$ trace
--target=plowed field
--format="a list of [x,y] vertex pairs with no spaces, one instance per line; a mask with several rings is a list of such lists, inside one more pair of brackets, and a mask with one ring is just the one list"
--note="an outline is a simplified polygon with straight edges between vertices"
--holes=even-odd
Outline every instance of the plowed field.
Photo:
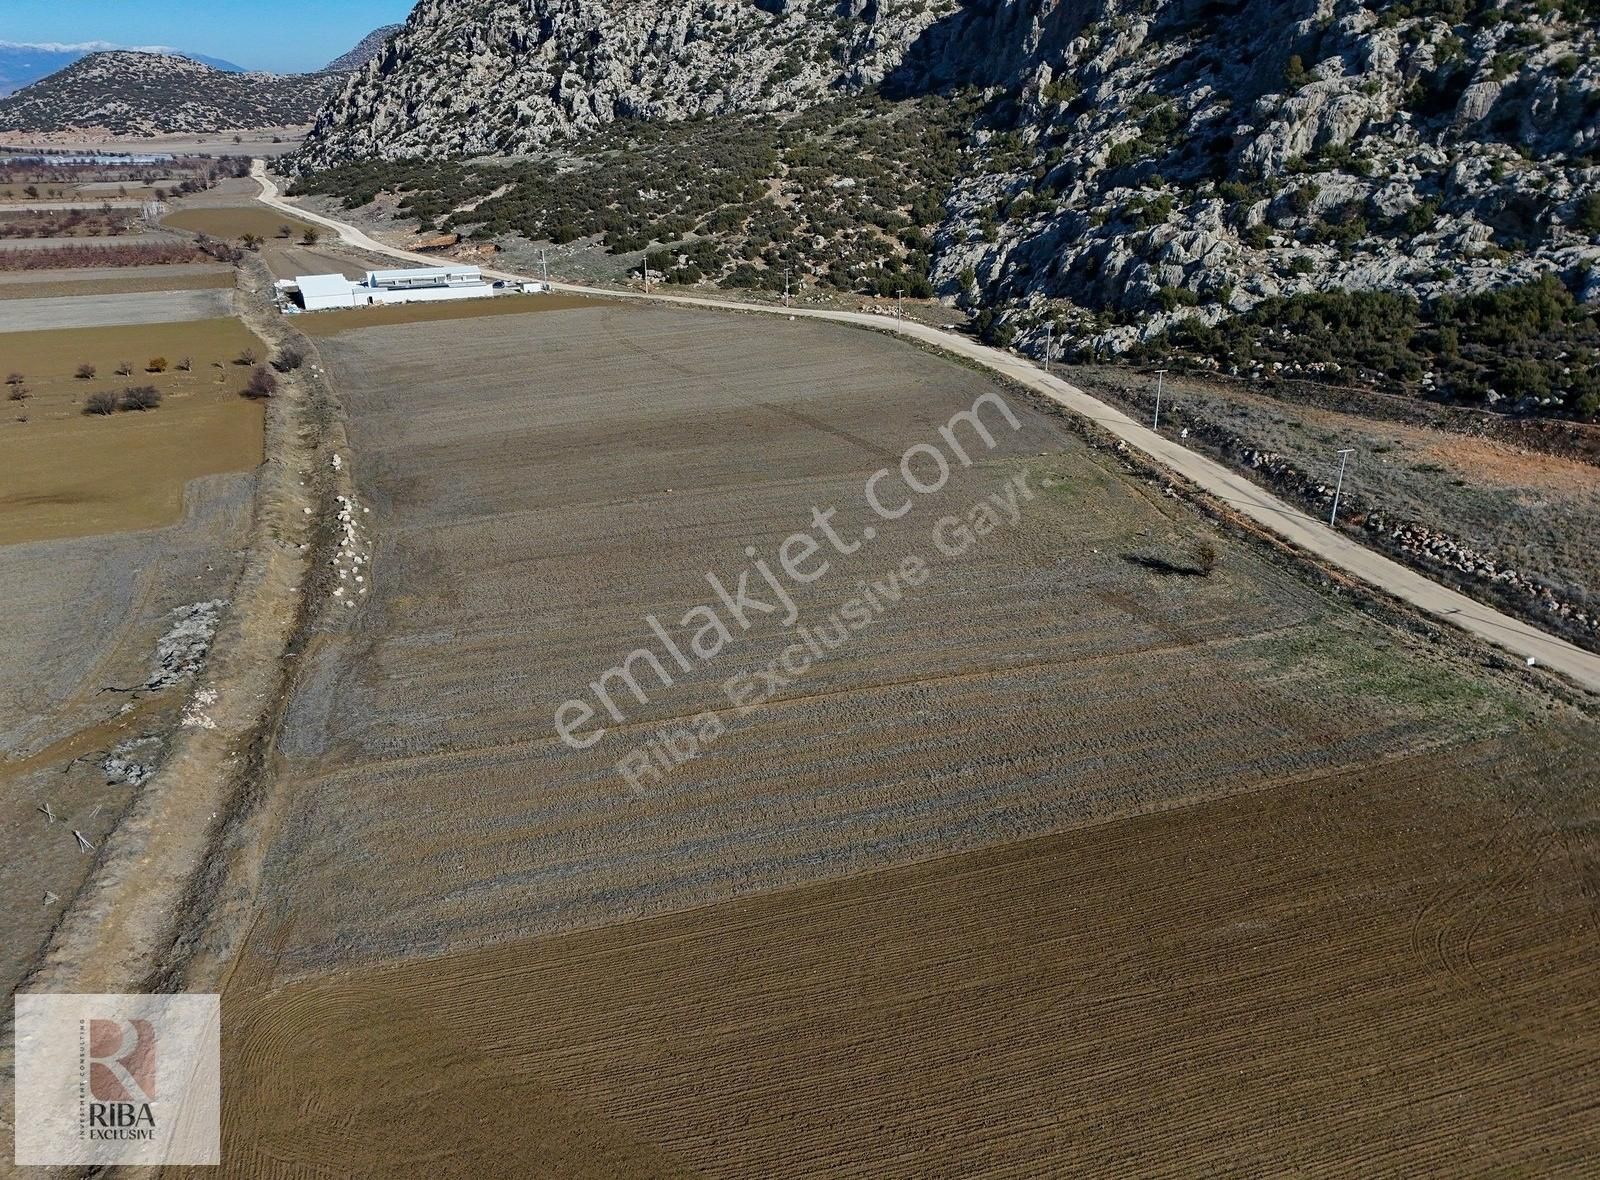
[[[733,574],[835,505],[841,532],[865,538],[862,482],[914,444],[941,445],[940,427],[995,388],[982,376],[892,341],[844,328],[605,306],[364,329],[318,341],[346,407],[363,526],[374,544],[358,606],[328,611],[279,735],[261,891],[227,998],[225,1168],[233,1174],[626,1175],[978,1175],[1448,1171],[1487,1166],[1569,1169],[1597,1152],[1594,729],[1515,680],[1354,612],[1007,393],[1018,424],[818,580],[793,592],[799,619],[815,625],[912,557],[926,561],[927,581],[749,710],[730,710],[725,680],[779,667],[794,633],[765,618],[712,661],[674,675],[581,752],[558,737],[552,715],[669,620],[710,599],[706,574]],[[633,783],[618,762],[714,709],[727,731],[683,765]],[[944,551],[939,529],[1024,475],[1034,496],[959,554]]]

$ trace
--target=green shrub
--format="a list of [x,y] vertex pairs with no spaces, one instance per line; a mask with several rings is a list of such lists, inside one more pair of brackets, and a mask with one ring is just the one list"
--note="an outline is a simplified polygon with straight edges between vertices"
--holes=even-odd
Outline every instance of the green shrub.
[[1578,202],[1574,223],[1575,228],[1591,235],[1600,234],[1600,191],[1587,195]]

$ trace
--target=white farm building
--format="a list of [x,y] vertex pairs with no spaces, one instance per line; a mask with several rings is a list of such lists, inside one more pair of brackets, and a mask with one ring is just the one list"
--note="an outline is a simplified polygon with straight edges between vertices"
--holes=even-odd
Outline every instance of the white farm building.
[[286,292],[298,291],[300,305],[307,311],[312,311],[418,302],[481,298],[496,295],[496,288],[484,280],[480,268],[475,266],[446,267],[369,271],[362,280],[353,280],[339,274],[301,276],[282,285]]

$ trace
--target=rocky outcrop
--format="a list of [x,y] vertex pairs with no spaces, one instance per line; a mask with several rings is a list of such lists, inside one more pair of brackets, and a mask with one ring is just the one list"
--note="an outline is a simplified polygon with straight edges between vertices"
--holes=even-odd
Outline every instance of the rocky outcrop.
[[[977,133],[989,162],[1023,158],[1024,167],[980,163],[956,188],[934,262],[939,287],[979,304],[1004,306],[1024,345],[1041,346],[1047,318],[1068,346],[1103,353],[1151,339],[1184,318],[1210,323],[1272,297],[1331,290],[1405,290],[1422,299],[1473,292],[1556,272],[1577,291],[1600,288],[1600,43],[1580,4],[1534,16],[1520,4],[1476,5],[1470,18],[1453,12],[1462,5],[1310,0],[1169,0],[1157,5],[1097,0],[1051,8],[1031,21],[1005,84],[1020,96],[1007,126]],[[1016,5],[1000,2],[989,9],[1016,42]]]
[[[1100,355],[1152,341],[1187,320],[1210,326],[1272,299],[1328,291],[1405,291],[1426,302],[1556,274],[1584,300],[1600,296],[1600,47],[1593,0],[1562,0],[1536,10],[1512,0],[809,0],[633,0],[422,0],[401,32],[327,104],[294,166],[301,173],[364,159],[516,154],[588,139],[616,120],[666,121],[798,111],[862,91],[897,100],[979,91],[985,100],[969,132],[964,164],[944,199],[944,218],[924,250],[935,291],[987,316],[991,338]],[[821,267],[818,282],[845,282]]]
[[322,73],[348,73],[357,70],[379,55],[389,38],[404,27],[399,23],[380,27],[369,34],[348,52],[334,59],[323,68]]
[[0,101],[0,130],[46,133],[85,129],[103,130],[120,135],[149,135],[302,125],[308,123],[335,83],[322,75],[279,75],[251,72],[225,72],[184,57],[159,53],[120,50],[93,53]]
[[925,29],[954,8],[955,0],[712,0],[685,5],[677,0],[475,0],[421,0],[406,24],[321,113],[298,160],[303,170],[358,158],[523,153],[568,136],[590,133],[618,119],[677,120],[722,113],[799,110],[842,89],[872,86],[893,70]]

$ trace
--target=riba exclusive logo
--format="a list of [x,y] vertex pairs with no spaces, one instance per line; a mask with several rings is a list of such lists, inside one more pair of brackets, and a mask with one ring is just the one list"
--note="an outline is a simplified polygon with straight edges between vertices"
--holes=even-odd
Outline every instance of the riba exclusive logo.
[[151,1101],[155,1098],[157,1038],[153,1023],[147,1019],[121,1020],[91,1018],[80,1022],[80,1040],[85,1046],[81,1054],[87,1065],[90,1100],[86,1105],[87,1123],[90,1139],[153,1139],[155,1132]]
[[219,1001],[216,995],[18,995],[14,999],[16,1035],[16,1164],[21,1165],[213,1165],[219,1163]]

